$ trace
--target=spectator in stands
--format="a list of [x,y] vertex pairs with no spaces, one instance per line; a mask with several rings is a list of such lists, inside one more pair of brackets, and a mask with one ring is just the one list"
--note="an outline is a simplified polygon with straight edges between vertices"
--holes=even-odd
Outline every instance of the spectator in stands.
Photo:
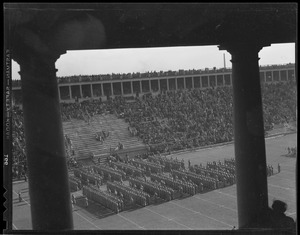
[[296,225],[294,220],[290,217],[285,215],[285,213],[287,209],[287,205],[285,202],[278,200],[274,200],[272,206],[273,212],[271,216],[272,222],[272,227],[275,228],[294,229],[296,228]]

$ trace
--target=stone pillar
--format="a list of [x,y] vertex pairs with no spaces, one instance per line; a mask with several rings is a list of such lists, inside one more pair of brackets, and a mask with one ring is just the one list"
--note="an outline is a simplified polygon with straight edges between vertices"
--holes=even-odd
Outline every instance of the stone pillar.
[[79,88],[80,92],[80,96],[82,96],[80,98],[86,98],[84,97],[83,97],[82,86],[80,83],[79,86],[80,90]]
[[153,80],[149,80],[149,89],[152,94],[152,88],[151,81]]
[[171,90],[170,89],[169,84],[169,78],[166,79],[167,85],[167,91]]
[[90,84],[91,98],[93,98],[94,94],[93,96],[93,91],[92,84]]
[[175,90],[177,91],[178,88],[177,83],[177,78],[175,76]]
[[236,168],[238,218],[239,228],[243,228],[252,227],[254,224],[262,222],[262,215],[268,207],[268,192],[267,183],[266,160],[263,113],[258,60],[258,52],[262,47],[254,45],[244,44],[234,44],[230,45],[221,45],[220,49],[226,49],[232,56],[232,72],[234,111],[233,113]]
[[194,84],[194,79],[195,77],[193,75],[192,80],[192,89],[195,89]]
[[131,94],[134,95],[136,94],[134,94],[133,85],[133,81],[130,81],[131,89]]
[[59,85],[57,91],[58,89],[58,97],[60,103],[61,97],[60,88]]
[[105,96],[104,92],[103,83],[101,83],[101,96]]
[[72,92],[70,84],[68,87],[69,87],[69,91],[70,99],[72,99]]
[[124,95],[123,86],[123,82],[119,82],[121,83],[121,95],[123,96]]
[[186,77],[185,76],[183,82],[184,80],[183,86],[184,84],[184,88],[183,88],[185,91],[186,87]]
[[34,230],[68,230],[73,229],[73,221],[69,187],[68,175],[65,152],[64,140],[58,93],[58,86],[56,76],[55,61],[59,58],[60,54],[54,55],[33,53],[29,50],[23,50],[16,56],[15,60],[19,63],[21,69],[20,72],[22,83],[22,93],[24,120],[24,124],[26,143],[26,151],[28,167],[28,176],[30,203],[32,222],[32,226]]
[[139,83],[140,81],[140,92],[138,93],[140,93],[144,92],[142,90],[142,81],[140,79]]
[[158,91],[161,92],[160,81],[160,79],[156,80],[158,81]]

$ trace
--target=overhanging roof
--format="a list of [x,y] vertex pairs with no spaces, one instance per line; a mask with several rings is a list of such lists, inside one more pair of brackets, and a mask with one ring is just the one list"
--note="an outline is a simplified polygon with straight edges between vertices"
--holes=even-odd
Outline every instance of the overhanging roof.
[[264,44],[296,42],[296,26],[297,4],[293,3],[254,3],[187,3],[146,3],[123,4],[115,3],[65,3],[61,4],[23,3],[5,3],[5,20],[9,23],[12,48],[23,47],[27,40],[31,42],[35,36],[47,47],[62,50],[96,49],[107,48],[127,48],[150,47],[209,45],[219,45],[223,43],[253,43]]

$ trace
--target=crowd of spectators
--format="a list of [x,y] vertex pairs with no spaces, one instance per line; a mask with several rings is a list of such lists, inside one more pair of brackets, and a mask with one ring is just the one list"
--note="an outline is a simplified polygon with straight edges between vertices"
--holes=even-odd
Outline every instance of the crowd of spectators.
[[[233,131],[232,110],[233,106],[232,97],[232,87],[217,87],[204,89],[182,90],[164,92],[156,96],[150,94],[141,98],[136,98],[134,102],[128,102],[122,97],[116,97],[105,102],[98,99],[72,103],[61,103],[61,113],[63,122],[72,119],[79,119],[88,121],[96,115],[107,113],[115,114],[120,118],[124,118],[129,125],[129,129],[132,134],[139,137],[145,144],[149,146],[150,151],[155,153],[162,152],[168,152],[226,142],[233,140]],[[265,131],[271,130],[276,125],[287,123],[296,120],[296,86],[295,81],[287,81],[289,82],[269,83],[262,84],[262,92],[263,110],[265,126]],[[26,157],[25,139],[23,123],[23,111],[16,106],[13,109],[12,119],[13,129],[13,177],[19,178],[26,173]],[[72,156],[72,146],[66,138],[67,154],[70,158],[70,164],[76,167],[76,163]]]
[[278,83],[262,84],[262,100],[264,112],[264,117],[265,127],[269,129],[270,128],[275,125],[293,122],[296,120],[296,114],[297,104],[296,100],[297,94],[295,81],[289,81],[284,83]]
[[223,72],[227,72],[232,70],[228,68],[221,68],[217,69],[215,66],[214,68],[196,69],[185,70],[171,71],[173,70],[165,71],[149,71],[142,73],[139,72],[135,73],[129,73],[125,74],[125,73],[120,74],[120,73],[114,74],[116,73],[109,74],[87,75],[78,75],[70,76],[58,77],[58,83],[84,82],[97,81],[113,80],[128,79],[144,78],[161,77],[173,76],[182,75],[194,75],[210,73]]

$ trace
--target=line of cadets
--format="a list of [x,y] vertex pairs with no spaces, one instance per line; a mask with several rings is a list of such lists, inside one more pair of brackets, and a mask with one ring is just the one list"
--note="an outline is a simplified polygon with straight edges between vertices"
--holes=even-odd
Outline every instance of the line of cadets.
[[151,173],[162,173],[163,169],[163,166],[159,164],[151,162],[140,160],[136,160],[132,159],[134,160],[130,161],[133,165],[138,167],[144,170],[145,172],[150,174]]
[[93,166],[93,168],[94,172],[98,173],[104,180],[112,181],[121,181],[124,176],[124,173],[122,171],[99,165],[95,166]]
[[151,181],[154,181],[155,183],[165,185],[176,190],[180,193],[180,196],[184,195],[183,194],[183,193],[191,195],[193,195],[199,192],[199,193],[203,191],[203,185],[201,185],[197,186],[197,185],[191,182],[186,182],[172,176],[170,172],[170,176],[169,177],[162,174],[152,174],[150,175]]
[[89,171],[86,169],[74,169],[74,176],[80,179],[86,184],[92,183],[93,184],[98,186],[99,188],[103,183],[103,177],[102,177],[98,174],[95,173],[89,169]]
[[[124,200],[126,199],[131,203],[129,204],[136,203],[145,206],[150,204],[150,195],[154,195],[155,198],[159,197],[168,201],[174,199],[175,190],[178,190],[181,196],[185,193],[192,195],[203,192],[205,190],[212,190],[235,183],[235,159],[225,159],[223,164],[221,161],[217,162],[208,162],[205,168],[202,164],[191,166],[190,160],[188,162],[190,171],[184,169],[184,161],[179,162],[177,159],[167,159],[166,157],[158,156],[151,156],[148,158],[151,162],[140,160],[129,160],[128,164],[119,162],[111,162],[110,166],[95,166],[91,167],[93,174],[97,173],[101,175],[100,179],[107,179],[107,192],[113,194],[122,201],[123,205],[122,207],[112,203],[114,211],[120,211],[124,206]],[[169,168],[169,176],[164,175],[161,170],[156,174],[149,174],[151,181],[147,181],[145,174],[146,170],[145,166],[152,166],[157,167],[158,163],[163,163],[159,169],[165,168],[167,171]],[[82,178],[82,170],[74,169],[74,175]],[[130,187],[123,185],[123,179],[128,178]],[[268,165],[267,168],[270,172],[273,167]],[[116,176],[113,174],[118,174],[118,177],[112,177],[111,175]],[[132,178],[137,176],[145,178]],[[138,168],[136,167],[144,167],[143,169]],[[99,203],[103,204],[100,199]],[[85,172],[83,171],[86,174],[92,174]],[[107,202],[104,203],[106,206]]]
[[130,165],[132,164],[131,162],[128,164],[120,162],[111,162],[110,165],[111,167],[115,167],[120,170],[126,173],[127,176],[141,176],[145,173],[144,172],[141,168],[140,170],[137,166]]
[[131,178],[130,176],[129,181],[129,185],[134,188],[136,188],[142,190],[146,192],[152,196],[155,196],[155,200],[158,196],[159,197],[167,201],[173,200],[174,198],[175,191],[171,188],[170,188],[163,184],[158,184],[158,183],[140,179],[136,178]]
[[150,195],[141,190],[135,189],[132,187],[126,186],[119,182],[109,182],[108,180],[107,185],[107,190],[110,192],[114,193],[124,199],[129,200],[130,204],[134,204],[133,203],[145,206],[150,204]]
[[90,200],[94,201],[112,210],[117,213],[118,213],[122,210],[124,210],[124,201],[118,197],[108,191],[109,192],[106,192],[102,191],[97,188],[90,185],[88,186],[84,186],[82,190],[84,196],[85,196]]

